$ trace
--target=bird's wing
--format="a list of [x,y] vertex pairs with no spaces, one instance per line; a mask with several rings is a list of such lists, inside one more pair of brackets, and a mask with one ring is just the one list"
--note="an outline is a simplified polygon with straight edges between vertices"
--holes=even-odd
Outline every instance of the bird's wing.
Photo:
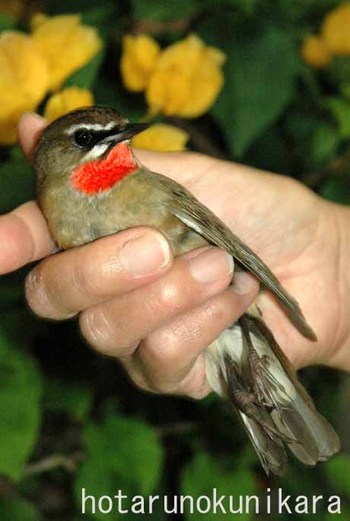
[[298,303],[281,285],[275,276],[262,260],[227,227],[216,215],[200,202],[186,189],[174,181],[160,174],[154,174],[167,192],[171,191],[165,203],[168,210],[182,222],[190,228],[202,236],[210,243],[216,245],[230,253],[237,263],[256,276],[265,288],[269,289],[278,299],[285,311],[288,317],[298,330],[306,337],[312,340],[316,340],[316,335],[306,321]]

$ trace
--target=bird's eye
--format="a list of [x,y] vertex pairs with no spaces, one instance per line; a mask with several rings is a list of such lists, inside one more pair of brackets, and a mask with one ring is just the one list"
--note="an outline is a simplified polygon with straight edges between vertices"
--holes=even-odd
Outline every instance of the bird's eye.
[[74,144],[77,146],[81,148],[86,148],[90,146],[92,144],[93,140],[93,135],[89,130],[85,129],[81,129],[74,132],[73,136]]

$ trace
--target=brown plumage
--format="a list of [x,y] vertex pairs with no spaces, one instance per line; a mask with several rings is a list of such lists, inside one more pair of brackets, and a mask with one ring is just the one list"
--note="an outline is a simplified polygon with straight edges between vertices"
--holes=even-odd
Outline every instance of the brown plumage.
[[[312,340],[317,338],[303,316],[298,304],[286,291],[259,257],[226,227],[222,221],[203,205],[186,189],[167,177],[149,171],[137,163],[129,146],[129,137],[141,130],[141,126],[129,125],[126,119],[113,109],[94,107],[73,112],[55,121],[45,129],[36,147],[34,162],[37,177],[38,199],[52,234],[58,245],[64,249],[80,245],[133,226],[148,225],[157,228],[168,238],[176,256],[208,243],[224,249],[234,257],[236,268],[249,271],[259,279],[263,287],[274,294],[290,320],[302,335]],[[256,309],[253,305],[243,317],[220,335],[206,350],[207,376],[213,390],[230,401],[246,430],[266,472],[283,474],[287,460],[285,445],[289,448],[299,460],[310,466],[328,458],[339,450],[339,438],[330,425],[316,410],[310,397],[297,379],[295,372]],[[98,186],[99,171],[95,165],[96,161],[103,165],[118,173],[119,178],[106,188],[105,177]],[[72,180],[72,173],[78,171],[79,182],[84,188],[79,190]],[[85,177],[92,174],[92,181],[86,184]]]

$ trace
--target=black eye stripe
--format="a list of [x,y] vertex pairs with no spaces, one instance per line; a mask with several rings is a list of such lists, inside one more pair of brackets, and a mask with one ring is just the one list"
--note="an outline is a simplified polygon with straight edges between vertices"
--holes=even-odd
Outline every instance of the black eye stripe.
[[107,130],[94,130],[86,128],[81,127],[83,128],[76,130],[72,136],[73,141],[74,145],[80,148],[91,150],[96,144],[100,142],[105,138],[116,133],[116,127],[111,128]]

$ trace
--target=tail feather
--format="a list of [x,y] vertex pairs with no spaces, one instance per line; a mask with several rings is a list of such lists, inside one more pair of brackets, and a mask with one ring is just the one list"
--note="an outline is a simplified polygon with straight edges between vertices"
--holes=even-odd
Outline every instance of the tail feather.
[[282,475],[285,473],[287,464],[287,454],[282,441],[277,438],[271,439],[271,437],[267,435],[265,430],[253,420],[240,411],[240,417],[254,448],[267,475],[271,473],[278,475]]
[[[254,323],[255,325],[254,331],[260,341],[265,347],[275,359],[275,362],[294,388],[292,395],[293,399],[288,407],[284,407],[280,410],[272,411],[275,425],[285,429],[285,434],[288,435],[292,434],[300,443],[291,443],[289,447],[302,462],[302,456],[303,450],[313,462],[311,463],[304,463],[313,465],[318,461],[326,460],[340,449],[340,443],[339,438],[330,424],[316,409],[311,397],[306,390],[298,380],[295,372],[291,365],[285,356],[281,351],[271,332],[260,318],[246,314],[243,320],[247,321],[251,330]],[[276,400],[279,395],[277,390]],[[300,442],[304,440],[304,444]]]
[[220,336],[207,350],[207,374],[209,382],[216,392],[229,400],[238,413],[263,466],[267,473],[284,474],[287,458],[285,450],[285,444],[296,457],[306,465],[312,465],[327,459],[340,449],[339,439],[332,427],[317,411],[308,393],[297,379],[295,372],[280,349],[271,332],[260,318],[247,314],[229,329],[223,332]]

